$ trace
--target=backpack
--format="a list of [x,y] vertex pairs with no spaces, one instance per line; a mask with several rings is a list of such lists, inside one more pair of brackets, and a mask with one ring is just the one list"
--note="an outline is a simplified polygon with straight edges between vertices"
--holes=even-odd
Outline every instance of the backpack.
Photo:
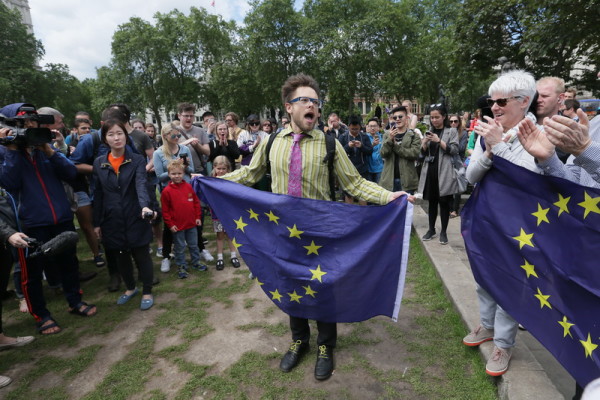
[[[323,160],[323,163],[327,163],[329,177],[330,197],[332,201],[336,201],[335,190],[334,162],[336,150],[336,138],[332,135],[324,134],[326,145],[326,154]],[[270,134],[266,147],[266,172],[265,176],[269,184],[270,188],[272,184],[271,174],[270,152],[273,142],[278,133]]]

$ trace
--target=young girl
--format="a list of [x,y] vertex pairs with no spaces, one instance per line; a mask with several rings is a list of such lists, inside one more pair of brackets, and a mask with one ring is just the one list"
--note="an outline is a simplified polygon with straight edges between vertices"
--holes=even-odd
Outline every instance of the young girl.
[[[229,247],[231,252],[231,262],[234,268],[240,267],[240,263],[237,257],[236,250],[227,235],[222,225],[211,208],[211,212],[213,223],[213,227],[217,237],[217,257],[216,270],[224,270],[223,249],[224,240],[227,239],[229,243]],[[231,164],[226,156],[221,155],[216,157],[213,162],[212,177],[219,177],[231,172]]]

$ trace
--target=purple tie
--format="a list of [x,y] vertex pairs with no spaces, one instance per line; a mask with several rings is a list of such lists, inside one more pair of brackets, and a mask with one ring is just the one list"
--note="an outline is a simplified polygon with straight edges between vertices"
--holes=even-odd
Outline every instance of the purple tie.
[[302,196],[302,156],[299,144],[300,141],[305,135],[301,133],[300,134],[292,133],[293,137],[293,142],[290,153],[289,175],[288,184],[288,195],[300,197]]

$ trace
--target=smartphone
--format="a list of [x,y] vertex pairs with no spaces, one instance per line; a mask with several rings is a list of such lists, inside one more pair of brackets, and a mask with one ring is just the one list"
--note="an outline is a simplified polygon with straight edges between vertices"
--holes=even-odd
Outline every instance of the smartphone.
[[396,127],[396,123],[395,122],[391,122],[390,125],[390,129],[394,129]]

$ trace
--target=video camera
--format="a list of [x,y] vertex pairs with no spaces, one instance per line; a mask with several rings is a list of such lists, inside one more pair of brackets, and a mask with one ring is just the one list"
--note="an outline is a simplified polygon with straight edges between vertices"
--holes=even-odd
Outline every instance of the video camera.
[[11,144],[16,144],[23,147],[41,145],[52,142],[54,136],[50,129],[46,128],[25,128],[26,121],[34,121],[38,124],[44,124],[48,125],[54,123],[54,115],[49,115],[37,114],[35,107],[31,105],[24,105],[20,107],[16,116],[9,118],[0,113],[0,128],[8,128],[12,130],[11,136],[0,138],[0,144],[4,145]]

